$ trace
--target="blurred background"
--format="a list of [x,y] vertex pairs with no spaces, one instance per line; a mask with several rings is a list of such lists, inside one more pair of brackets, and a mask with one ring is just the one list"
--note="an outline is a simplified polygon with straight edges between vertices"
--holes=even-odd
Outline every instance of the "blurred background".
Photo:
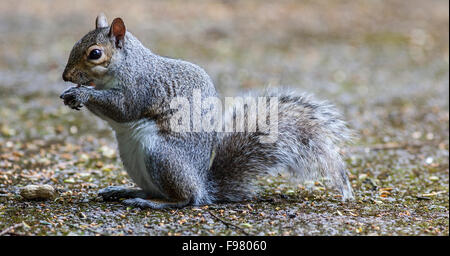
[[[378,137],[410,135],[412,131],[428,132],[432,110],[439,107],[443,114],[434,118],[445,118],[448,114],[448,86],[449,36],[448,1],[344,1],[241,1],[235,0],[213,1],[134,1],[126,3],[119,1],[40,1],[4,0],[0,7],[0,86],[2,110],[0,118],[11,121],[21,115],[11,115],[7,110],[15,112],[27,104],[36,104],[45,111],[53,111],[63,106],[56,96],[69,85],[62,82],[61,74],[73,44],[94,27],[95,18],[99,12],[105,12],[109,22],[115,17],[122,17],[130,31],[154,52],[164,56],[185,59],[201,66],[209,73],[222,95],[233,96],[238,90],[283,85],[314,93],[320,98],[327,98],[338,104],[343,104],[342,110],[348,112],[350,117],[360,116],[360,120],[349,120],[357,129],[377,127]],[[396,125],[406,125],[413,130],[398,134],[390,134],[384,122],[379,122],[384,118]],[[422,111],[420,127],[411,128],[411,115],[418,115],[417,110]],[[352,108],[358,106],[373,105],[368,109]],[[17,100],[21,103],[19,109],[12,107]],[[37,104],[36,100],[44,100],[46,104]],[[30,128],[37,129],[35,122]],[[17,135],[27,131],[18,130]]]
[[[2,0],[0,7],[0,190],[8,193],[31,181],[44,182],[74,191],[84,191],[77,181],[80,177],[66,170],[72,169],[74,173],[109,168],[113,174],[111,179],[95,178],[89,183],[101,187],[127,177],[121,171],[120,161],[114,158],[116,146],[111,130],[101,121],[86,111],[76,112],[66,108],[57,96],[71,84],[62,82],[61,75],[73,44],[93,28],[98,12],[104,12],[110,23],[114,17],[121,17],[130,31],[155,53],[196,63],[206,70],[223,96],[232,96],[242,90],[282,86],[287,86],[313,93],[319,98],[329,100],[337,105],[359,137],[354,146],[356,151],[347,158],[355,189],[359,197],[380,195],[365,189],[360,177],[364,174],[407,194],[428,193],[444,190],[440,203],[448,215],[449,51],[449,2],[444,0],[376,0],[296,1],[290,0],[156,1],[42,1]],[[383,153],[357,150],[372,147],[400,149]],[[437,183],[426,180],[431,176],[439,178]],[[448,234],[448,217],[445,228],[441,232]]]

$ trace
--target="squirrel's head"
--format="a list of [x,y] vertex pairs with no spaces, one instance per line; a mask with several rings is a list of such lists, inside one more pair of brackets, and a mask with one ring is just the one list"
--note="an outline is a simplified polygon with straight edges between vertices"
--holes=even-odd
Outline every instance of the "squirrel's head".
[[108,72],[109,66],[114,59],[123,48],[124,46],[126,31],[125,25],[121,18],[115,18],[109,27],[107,21],[105,14],[101,13],[96,19],[96,26],[95,30],[91,31],[75,44],[71,51],[69,59],[62,76],[64,81],[68,81],[80,85],[88,85],[90,86],[103,85]]

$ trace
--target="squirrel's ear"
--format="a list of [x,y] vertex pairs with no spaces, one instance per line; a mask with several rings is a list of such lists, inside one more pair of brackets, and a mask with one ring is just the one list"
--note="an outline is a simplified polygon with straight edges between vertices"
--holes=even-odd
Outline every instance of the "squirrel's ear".
[[109,27],[108,26],[107,19],[104,13],[101,13],[97,16],[96,21],[96,29],[101,28]]
[[115,37],[115,43],[117,48],[121,48],[123,44],[123,40],[126,32],[126,28],[124,23],[122,19],[120,18],[115,18],[112,23],[111,26],[109,34],[110,37]]

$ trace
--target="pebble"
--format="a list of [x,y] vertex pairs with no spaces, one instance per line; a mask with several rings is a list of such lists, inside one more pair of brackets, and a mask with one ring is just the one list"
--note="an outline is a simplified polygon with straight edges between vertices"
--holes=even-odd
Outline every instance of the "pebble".
[[429,179],[431,181],[438,181],[439,179],[439,177],[437,176],[430,176]]
[[21,196],[26,199],[36,199],[43,200],[52,199],[57,196],[56,195],[56,191],[52,186],[48,185],[28,185],[24,187],[23,187],[21,191],[20,192]]

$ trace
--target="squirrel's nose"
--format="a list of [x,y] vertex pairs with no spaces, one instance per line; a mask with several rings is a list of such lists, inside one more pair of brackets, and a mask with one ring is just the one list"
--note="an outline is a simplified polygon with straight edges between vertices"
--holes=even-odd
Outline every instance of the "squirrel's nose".
[[74,68],[67,67],[67,65],[63,72],[62,77],[63,80],[67,82],[70,81],[72,81],[73,69]]
[[68,72],[63,72],[62,76],[63,80],[67,82],[68,81],[70,81],[70,79],[67,73]]

